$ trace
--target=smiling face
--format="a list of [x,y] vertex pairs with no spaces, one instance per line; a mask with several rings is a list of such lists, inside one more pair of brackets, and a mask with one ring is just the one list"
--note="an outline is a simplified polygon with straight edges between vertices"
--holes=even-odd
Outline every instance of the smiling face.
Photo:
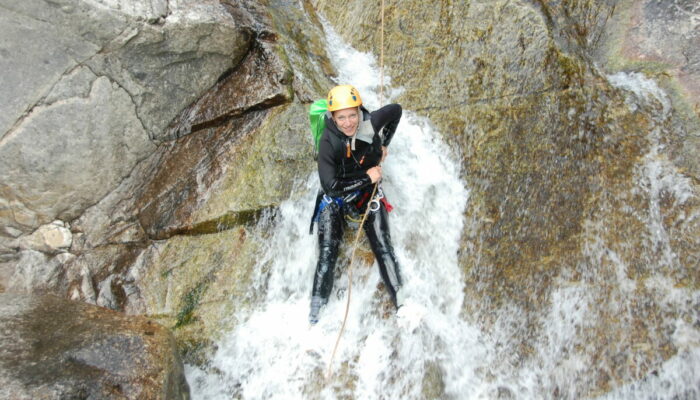
[[359,111],[357,107],[353,107],[333,112],[333,119],[337,127],[347,136],[353,136],[357,129],[359,122]]

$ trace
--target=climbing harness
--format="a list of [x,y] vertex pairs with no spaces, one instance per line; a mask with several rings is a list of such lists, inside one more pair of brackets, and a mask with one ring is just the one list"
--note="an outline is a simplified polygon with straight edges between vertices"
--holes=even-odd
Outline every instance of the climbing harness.
[[[350,263],[348,267],[348,289],[347,287],[348,296],[343,321],[328,365],[327,374],[327,380],[331,377],[333,361],[341,338],[345,328],[349,311],[352,287],[352,267],[354,262],[355,254],[359,240],[361,229],[358,228],[355,238],[350,258]],[[383,104],[384,70],[384,8],[385,10],[384,0],[381,0],[381,16],[380,39],[380,108]],[[375,201],[375,195],[379,186],[379,179],[373,186],[372,192],[370,196],[370,204],[365,211],[364,215],[359,225],[362,228],[370,212],[372,202]],[[376,201],[379,207],[379,200]]]
[[[335,203],[342,209],[353,201],[362,191],[357,190],[343,197],[332,197],[327,195],[321,191],[318,193],[314,208],[314,212],[311,219],[310,225],[309,234],[313,234],[313,227],[319,220],[321,212],[331,203]],[[346,214],[346,220],[352,223],[359,222],[359,218],[352,217]],[[388,208],[392,208],[389,204]]]

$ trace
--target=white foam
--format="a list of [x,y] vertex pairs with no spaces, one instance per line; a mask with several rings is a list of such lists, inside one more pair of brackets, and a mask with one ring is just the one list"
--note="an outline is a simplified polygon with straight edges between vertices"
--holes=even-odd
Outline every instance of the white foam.
[[[668,116],[671,109],[671,103],[665,92],[659,87],[655,81],[647,78],[644,74],[636,72],[619,72],[615,74],[607,76],[609,82],[615,86],[626,90],[632,93],[636,96],[636,100],[650,103],[657,101],[662,107],[663,116]],[[627,101],[633,111],[636,111],[635,101]]]

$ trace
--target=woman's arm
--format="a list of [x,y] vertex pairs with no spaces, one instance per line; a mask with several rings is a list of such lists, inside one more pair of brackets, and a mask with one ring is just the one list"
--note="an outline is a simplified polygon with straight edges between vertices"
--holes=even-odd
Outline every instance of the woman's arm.
[[396,130],[402,115],[402,107],[398,104],[390,104],[372,112],[371,113],[371,120],[374,130],[377,131],[383,127],[383,134],[384,138],[383,142],[383,146],[388,146]]

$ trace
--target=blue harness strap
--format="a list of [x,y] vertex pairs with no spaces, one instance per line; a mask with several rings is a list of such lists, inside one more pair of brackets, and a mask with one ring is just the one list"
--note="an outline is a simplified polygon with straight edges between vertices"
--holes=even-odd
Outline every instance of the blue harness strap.
[[320,203],[318,207],[318,209],[315,216],[314,222],[318,222],[321,213],[325,207],[334,202],[341,208],[342,208],[344,202],[342,197],[331,197],[325,194],[324,194]]
[[311,220],[309,234],[313,234],[313,228],[315,223],[318,222],[321,213],[325,207],[334,202],[342,209],[344,204],[349,202],[353,200],[360,194],[359,190],[343,197],[331,197],[320,191],[317,196],[316,203],[314,207],[314,212]]

